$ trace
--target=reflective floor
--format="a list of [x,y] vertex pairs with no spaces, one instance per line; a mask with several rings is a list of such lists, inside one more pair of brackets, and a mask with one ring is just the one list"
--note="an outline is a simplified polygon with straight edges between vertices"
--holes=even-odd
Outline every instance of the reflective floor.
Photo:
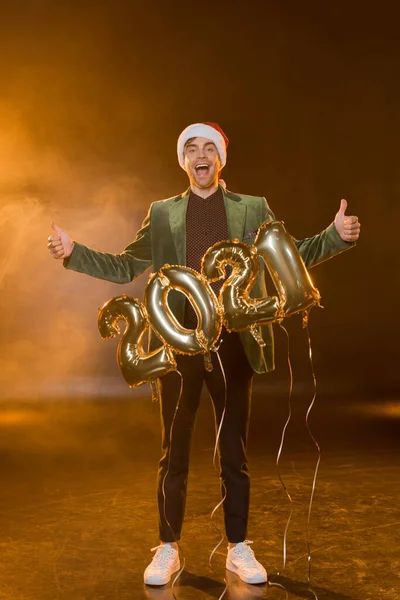
[[[145,398],[105,401],[67,399],[62,401],[3,402],[0,413],[1,498],[0,507],[1,529],[0,600],[97,600],[158,599],[218,599],[223,592],[225,575],[229,585],[225,598],[231,600],[269,598],[315,598],[307,589],[307,512],[317,453],[308,438],[303,419],[294,415],[293,426],[289,426],[281,463],[281,475],[293,500],[293,516],[287,538],[287,565],[283,570],[283,533],[291,507],[278,478],[275,461],[286,408],[280,400],[264,402],[260,389],[255,391],[249,453],[252,478],[252,491],[249,533],[257,558],[267,567],[271,583],[279,583],[287,590],[272,585],[252,586],[242,583],[236,575],[224,572],[225,542],[214,557],[211,569],[207,560],[219,538],[210,521],[210,513],[220,497],[218,481],[212,465],[213,439],[212,413],[207,401],[202,404],[194,442],[185,527],[182,542],[186,568],[173,589],[144,587],[141,576],[151,556],[150,547],[157,545],[157,520],[154,489],[159,446],[158,407]],[[400,593],[398,576],[400,569],[399,461],[398,422],[368,410],[362,400],[348,399],[339,405],[320,397],[313,424],[324,453],[312,508],[310,533],[312,588],[319,599],[342,600],[399,599]],[[221,523],[219,511],[215,522]]]

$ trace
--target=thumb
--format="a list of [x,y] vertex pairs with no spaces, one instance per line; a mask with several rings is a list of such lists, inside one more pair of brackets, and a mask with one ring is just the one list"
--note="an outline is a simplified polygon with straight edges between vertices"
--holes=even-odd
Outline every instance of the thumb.
[[343,214],[344,215],[347,208],[347,201],[344,199],[342,199],[341,202],[339,212]]
[[59,234],[63,232],[63,230],[54,222],[52,222],[51,226],[53,230],[57,233],[59,233]]

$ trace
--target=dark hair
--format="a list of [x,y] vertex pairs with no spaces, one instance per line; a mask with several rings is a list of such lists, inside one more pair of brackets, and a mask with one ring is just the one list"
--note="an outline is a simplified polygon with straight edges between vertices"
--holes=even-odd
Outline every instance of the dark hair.
[[185,149],[187,145],[191,144],[193,141],[194,139],[195,141],[196,137],[192,137],[190,138],[186,141],[184,145],[184,149]]

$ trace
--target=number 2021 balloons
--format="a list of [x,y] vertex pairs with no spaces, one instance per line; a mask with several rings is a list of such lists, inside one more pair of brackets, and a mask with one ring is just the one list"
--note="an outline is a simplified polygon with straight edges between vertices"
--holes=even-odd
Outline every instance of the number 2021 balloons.
[[[237,240],[217,242],[207,251],[202,260],[202,275],[185,266],[164,265],[158,272],[151,275],[145,291],[144,304],[136,299],[123,295],[110,300],[99,310],[98,325],[101,336],[106,339],[119,334],[118,321],[125,320],[126,327],[117,352],[117,360],[122,373],[129,386],[134,387],[150,382],[155,393],[155,379],[177,369],[173,353],[188,354],[202,353],[206,356],[215,349],[223,324],[230,332],[250,329],[257,341],[264,345],[256,327],[278,321],[288,316],[308,310],[320,301],[319,292],[313,285],[306,268],[292,239],[281,222],[273,221],[260,226],[253,247]],[[180,324],[169,307],[168,295],[171,290],[178,290],[184,294],[195,310],[198,321],[195,331],[187,329]],[[264,261],[278,294],[262,298],[251,298],[250,294],[259,274],[259,257]],[[150,353],[144,352],[143,339],[151,327],[163,343],[162,347]],[[221,289],[218,301],[209,283],[226,277],[225,269],[229,265],[232,269]],[[211,368],[209,358],[205,362],[207,368]]]

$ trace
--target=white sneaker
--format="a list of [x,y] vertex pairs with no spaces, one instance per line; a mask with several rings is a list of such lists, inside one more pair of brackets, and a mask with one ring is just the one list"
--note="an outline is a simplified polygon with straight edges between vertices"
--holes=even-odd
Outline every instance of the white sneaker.
[[153,548],[152,551],[156,550],[156,552],[151,563],[149,564],[144,573],[144,583],[148,585],[154,585],[159,586],[167,584],[170,580],[173,574],[180,569],[180,562],[178,550],[166,543]]
[[265,569],[256,559],[253,551],[249,546],[252,542],[248,540],[237,544],[229,550],[228,546],[228,553],[226,563],[226,568],[231,571],[237,574],[244,582],[252,584],[259,584],[267,582],[267,573]]

